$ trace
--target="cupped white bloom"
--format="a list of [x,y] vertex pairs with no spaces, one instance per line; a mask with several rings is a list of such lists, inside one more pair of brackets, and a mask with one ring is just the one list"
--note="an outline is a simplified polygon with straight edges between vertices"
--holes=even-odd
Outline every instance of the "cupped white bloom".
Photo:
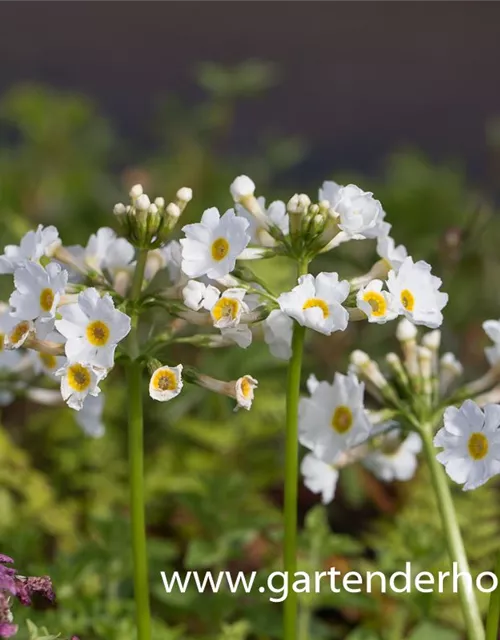
[[394,297],[396,307],[399,312],[416,324],[426,326],[430,328],[437,328],[442,324],[443,318],[441,311],[448,302],[448,294],[438,291],[442,283],[440,278],[432,275],[430,265],[423,261],[413,262],[413,258],[409,257],[404,260],[398,272],[391,271],[388,276],[387,285],[389,290]]
[[105,227],[101,227],[96,233],[91,235],[86,247],[83,251],[83,261],[87,267],[101,273],[105,270],[109,271],[113,276],[119,271],[131,269],[135,254],[135,248],[124,238],[117,237],[116,233],[111,228]]
[[225,329],[235,327],[240,323],[241,315],[249,312],[248,306],[244,301],[246,291],[241,288],[229,288],[223,292],[216,302],[210,308],[210,312],[215,328]]
[[230,192],[232,197],[235,202],[239,202],[243,199],[254,195],[255,189],[255,184],[248,176],[244,175],[240,175],[231,183],[230,188]]
[[356,298],[358,307],[367,317],[369,322],[382,324],[397,317],[398,313],[394,306],[393,296],[388,292],[383,290],[383,281],[378,279],[374,279],[358,291]]
[[264,337],[266,343],[269,347],[270,352],[274,357],[285,360],[289,360],[291,356],[291,346],[293,330],[293,320],[285,313],[275,308],[269,315],[263,323]]
[[37,337],[43,339],[53,330],[57,306],[65,290],[68,279],[68,273],[57,263],[53,262],[44,267],[37,263],[28,261],[22,266],[16,269],[14,273],[14,282],[16,289],[12,294],[9,301],[12,308],[11,315],[19,320],[27,320],[34,321]]
[[368,454],[363,460],[363,465],[371,471],[376,477],[385,482],[400,481],[409,481],[415,474],[418,464],[417,454],[420,453],[422,446],[422,441],[419,435],[415,433],[410,433],[401,443],[399,433],[395,430],[384,436],[384,442],[381,447]]
[[215,287],[211,285],[207,285],[195,280],[189,280],[182,291],[183,300],[185,305],[189,308],[196,311],[201,309],[210,310],[220,296],[220,291]]
[[238,324],[237,326],[226,328],[221,328],[221,335],[225,340],[229,340],[234,343],[241,348],[245,349],[249,347],[252,342],[253,336],[251,329],[246,325],[242,324]]
[[100,393],[99,382],[106,376],[107,371],[87,363],[75,362],[68,363],[56,372],[56,376],[61,378],[61,395],[70,408],[79,411],[88,395],[96,396]]
[[25,343],[28,338],[34,334],[35,330],[33,321],[27,320],[23,320],[21,321],[10,314],[3,319],[4,342],[5,349],[18,349]]
[[373,198],[372,192],[365,192],[355,185],[340,186],[332,182],[323,183],[320,195],[321,200],[327,200],[339,217],[338,224],[340,229],[352,238],[359,239],[376,237],[387,230],[382,224],[385,214],[380,202]]
[[[257,218],[241,204],[236,204],[235,208],[238,216],[242,217],[249,222],[248,232],[250,236],[250,243],[257,244],[265,247],[274,246],[275,242],[268,232],[269,227],[275,226],[285,236],[289,235],[289,215],[287,212],[285,203],[282,201],[272,201],[266,210],[266,203],[264,197],[259,197],[257,201],[264,217]],[[266,224],[261,223],[265,218]]]
[[33,262],[38,262],[43,256],[51,257],[56,249],[61,243],[58,230],[53,226],[43,227],[43,225],[39,225],[36,231],[30,231],[25,234],[21,240],[19,246],[15,245],[7,245],[4,250],[4,254],[0,256],[0,274],[11,274],[19,267],[28,261]]
[[346,280],[340,281],[337,273],[322,273],[315,277],[310,274],[302,276],[298,279],[299,284],[289,292],[280,295],[278,300],[281,310],[300,324],[315,330],[329,336],[332,332],[346,329],[349,316],[347,311],[342,305],[349,293],[349,284]]
[[[43,374],[51,376],[55,376],[57,371],[61,369],[66,364],[66,357],[58,355],[51,354],[30,349],[28,352],[34,373],[38,375]],[[54,343],[64,344],[65,340],[63,336],[56,331],[51,331],[46,337],[46,341]]]
[[237,408],[243,408],[250,411],[254,398],[254,390],[258,385],[258,381],[250,375],[245,375],[237,380],[235,384],[235,395],[237,403]]
[[105,368],[111,368],[114,363],[114,354],[118,343],[129,333],[131,324],[130,317],[115,308],[112,298],[107,293],[101,298],[96,288],[90,288],[79,294],[77,303],[65,305],[60,308],[61,320],[56,320],[56,328],[67,340],[65,347],[65,352],[70,362],[85,362]]
[[182,372],[183,366],[179,364],[175,367],[163,366],[156,369],[153,373],[150,379],[149,390],[149,395],[154,399],[161,402],[169,401],[179,395],[183,387]]
[[249,224],[247,220],[236,216],[234,210],[230,209],[221,217],[216,207],[205,210],[200,223],[183,226],[183,230],[187,237],[180,241],[182,246],[182,269],[189,277],[194,278],[206,275],[210,278],[215,279],[225,276],[234,269],[237,258],[249,243],[250,237],[247,232]]
[[493,367],[500,363],[500,321],[494,320],[486,320],[482,326],[487,336],[494,342],[493,346],[485,347],[485,354],[489,364]]
[[300,468],[301,473],[304,478],[304,484],[312,493],[321,495],[322,503],[326,505],[332,501],[334,497],[339,476],[339,471],[325,462],[315,457],[312,453],[308,453],[302,460]]
[[102,419],[105,401],[105,397],[103,393],[96,396],[88,395],[84,400],[82,408],[76,415],[76,422],[87,436],[94,438],[101,438],[105,432],[105,426]]
[[389,264],[391,268],[397,273],[404,261],[408,256],[408,251],[404,245],[400,245],[396,246],[393,238],[388,235],[382,235],[377,238],[377,252],[379,256]]
[[302,444],[314,452],[316,457],[333,464],[341,453],[364,441],[369,435],[372,428],[363,404],[364,384],[360,382],[354,374],[344,375],[336,373],[333,384],[322,382],[318,384],[309,398],[301,398],[299,406],[299,439]]
[[459,409],[455,407],[447,407],[444,416],[444,425],[437,433],[434,439],[434,445],[443,449],[436,457],[445,467],[447,473],[457,484],[463,484],[463,490],[471,490],[479,487],[487,482],[493,476],[500,473],[500,405],[487,404],[482,411],[473,400],[466,400]]

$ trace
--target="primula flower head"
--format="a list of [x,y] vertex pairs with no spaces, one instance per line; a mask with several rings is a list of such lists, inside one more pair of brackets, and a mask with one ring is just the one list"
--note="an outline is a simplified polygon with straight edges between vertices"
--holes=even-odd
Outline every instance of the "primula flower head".
[[229,288],[223,292],[221,296],[214,303],[209,310],[215,327],[222,329],[232,328],[237,326],[240,321],[242,313],[248,313],[249,309],[247,304],[243,301],[246,291],[241,288]]
[[180,241],[182,246],[182,269],[190,278],[195,278],[205,275],[214,279],[220,278],[230,273],[234,269],[237,258],[249,243],[250,237],[247,231],[249,224],[247,220],[236,216],[234,210],[230,209],[221,217],[216,207],[205,210],[200,223],[189,224],[183,227],[186,237]]
[[291,292],[281,294],[278,299],[281,310],[300,324],[315,330],[329,336],[334,331],[345,330],[348,323],[348,312],[342,305],[349,293],[349,284],[346,280],[340,281],[337,273],[322,273],[315,277],[309,274],[300,277],[297,286],[293,288]]
[[106,294],[101,298],[97,290],[92,287],[79,294],[78,303],[65,305],[60,308],[61,320],[56,321],[56,328],[67,340],[65,347],[66,355],[71,362],[84,362],[105,368],[111,368],[114,363],[114,354],[117,344],[130,332],[130,318],[124,313],[114,308],[112,297]]
[[247,410],[251,408],[254,397],[254,390],[258,385],[258,381],[251,376],[245,375],[237,380],[235,384],[235,397],[237,401],[237,408],[243,408]]
[[37,262],[44,256],[51,257],[55,249],[60,245],[59,234],[57,228],[53,226],[43,227],[43,225],[39,225],[36,231],[31,230],[24,235],[19,246],[13,245],[7,245],[4,250],[4,254],[0,256],[0,274],[7,274],[14,273],[15,269],[21,266],[28,261]]
[[88,395],[97,396],[100,392],[99,383],[106,375],[106,370],[99,369],[90,364],[77,362],[72,362],[67,364],[56,372],[56,376],[61,377],[61,395],[70,408],[79,411],[82,409],[84,402]]
[[176,367],[162,366],[156,369],[151,375],[149,387],[149,393],[152,398],[158,401],[163,402],[173,399],[181,392],[183,386],[182,375],[183,365],[177,365]]
[[394,308],[394,303],[392,295],[383,289],[383,282],[378,279],[374,279],[358,291],[356,299],[358,308],[366,315],[370,323],[375,323],[382,324],[397,317],[398,313]]
[[394,297],[394,301],[397,309],[415,324],[424,325],[430,328],[437,328],[442,324],[443,318],[441,311],[448,302],[448,295],[439,291],[442,281],[431,273],[431,266],[423,261],[413,262],[413,258],[407,257],[396,274],[393,270],[389,273],[387,283],[389,291]]

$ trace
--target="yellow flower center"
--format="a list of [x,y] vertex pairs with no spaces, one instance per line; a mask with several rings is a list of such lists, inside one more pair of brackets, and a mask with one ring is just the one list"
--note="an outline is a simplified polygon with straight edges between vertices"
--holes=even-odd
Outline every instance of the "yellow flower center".
[[487,455],[489,447],[488,439],[484,434],[477,432],[471,434],[468,443],[468,450],[470,455],[473,459],[477,461],[483,459]]
[[51,370],[55,369],[55,368],[57,364],[57,359],[55,355],[44,353],[39,353],[39,358],[42,363],[45,367],[47,369]]
[[30,329],[30,324],[26,321],[22,321],[14,327],[9,337],[9,341],[14,345],[16,345],[25,339]]
[[240,304],[239,300],[234,298],[222,297],[215,304],[212,308],[211,312],[215,320],[218,321],[224,317],[228,317],[234,320],[237,316],[239,310]]
[[413,295],[408,289],[404,289],[406,290],[401,291],[400,297],[402,305],[407,311],[412,312],[414,308],[415,300]]
[[89,369],[80,364],[73,364],[68,368],[67,373],[67,378],[69,386],[74,390],[78,392],[83,392],[90,386],[91,382],[91,375]]
[[303,306],[303,310],[316,307],[321,309],[324,319],[328,318],[329,314],[329,310],[327,305],[325,301],[321,299],[317,298],[310,298],[305,302]]
[[158,369],[153,375],[152,384],[154,388],[160,391],[174,391],[177,387],[177,380],[176,376],[174,372],[167,369]]
[[105,346],[109,339],[110,333],[109,327],[103,322],[99,320],[97,320],[90,323],[87,327],[86,332],[86,336],[91,345],[98,347]]
[[366,302],[371,306],[372,310],[372,315],[378,317],[384,316],[387,311],[387,305],[386,301],[384,297],[381,293],[377,292],[370,291],[364,294],[363,299]]
[[54,301],[54,294],[53,290],[49,288],[44,288],[41,292],[39,301],[40,307],[43,311],[47,312],[51,311]]
[[247,398],[251,396],[253,390],[253,386],[250,381],[247,377],[243,377],[241,380],[241,392],[244,397]]
[[227,255],[229,251],[229,242],[224,238],[222,237],[215,240],[212,245],[211,250],[212,258],[216,261],[220,261],[224,259]]
[[351,411],[349,407],[343,405],[339,405],[335,410],[332,418],[331,425],[336,432],[340,434],[344,434],[351,428],[353,421],[353,416]]

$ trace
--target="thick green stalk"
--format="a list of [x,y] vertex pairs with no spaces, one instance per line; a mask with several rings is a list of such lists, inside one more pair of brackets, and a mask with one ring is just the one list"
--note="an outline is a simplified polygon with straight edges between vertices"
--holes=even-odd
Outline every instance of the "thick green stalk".
[[[298,456],[299,452],[298,431],[298,409],[300,394],[300,386],[305,328],[295,322],[293,331],[292,344],[292,355],[289,363],[286,400],[286,436],[285,459],[285,487],[284,510],[284,554],[283,559],[284,569],[290,582],[296,572],[297,560],[297,509],[298,487]],[[297,595],[294,591],[290,591],[284,603],[284,639],[289,640],[295,640],[297,631],[297,608],[298,602]],[[298,270],[298,276],[306,274],[308,265],[306,261],[299,263]]]
[[[497,640],[498,638],[500,623],[500,586],[497,586],[496,590],[491,593],[487,618],[486,629],[486,640]],[[500,554],[499,552],[496,563],[495,573],[498,579],[500,580]]]
[[[128,366],[127,376],[128,396],[130,500],[134,579],[134,593],[136,609],[137,640],[151,640],[151,622],[149,596],[148,565],[146,541],[145,504],[144,495],[144,456],[143,433],[142,378],[142,366],[137,359],[139,354],[139,348],[137,331],[138,321],[138,314],[135,308],[132,313],[132,325],[129,337],[130,353],[132,360]],[[133,303],[140,297],[148,251],[140,249],[130,295]]]
[[[449,486],[448,480],[442,465],[436,460],[436,451],[433,444],[433,431],[431,425],[425,423],[421,429],[424,451],[430,471],[433,485],[451,562],[456,563],[457,573],[470,573],[470,570]],[[472,587],[468,589],[466,580],[459,579],[459,597],[466,628],[468,640],[485,640],[485,635],[481,617],[476,598]]]

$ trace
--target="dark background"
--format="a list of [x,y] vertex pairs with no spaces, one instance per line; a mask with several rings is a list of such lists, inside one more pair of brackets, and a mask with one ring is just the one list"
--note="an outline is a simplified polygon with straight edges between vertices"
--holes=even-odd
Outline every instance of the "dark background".
[[312,176],[337,167],[374,171],[385,152],[410,142],[437,160],[458,156],[465,161],[469,174],[482,181],[488,164],[484,129],[489,118],[500,113],[500,4],[492,2],[92,2],[3,2],[0,6],[0,92],[23,80],[45,82],[56,87],[79,91],[96,99],[103,112],[114,120],[122,135],[145,147],[151,142],[144,133],[159,96],[175,90],[194,102],[200,97],[190,74],[201,59],[233,64],[253,57],[277,63],[282,81],[263,98],[243,107],[234,143],[245,149],[262,128],[279,128],[285,134],[304,136],[314,150],[303,170]]

